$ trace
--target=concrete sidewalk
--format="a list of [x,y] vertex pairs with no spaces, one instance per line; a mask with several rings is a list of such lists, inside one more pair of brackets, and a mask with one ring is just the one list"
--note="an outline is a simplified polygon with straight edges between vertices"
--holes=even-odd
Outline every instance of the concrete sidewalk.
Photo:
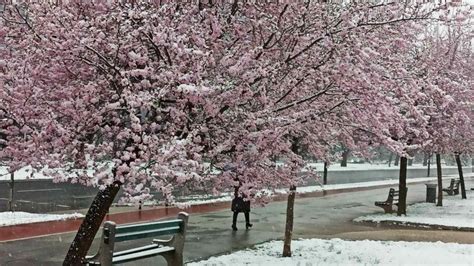
[[[325,238],[364,239],[422,241],[436,241],[466,243],[474,244],[474,233],[436,230],[425,230],[384,227],[356,224],[352,222],[354,218],[371,213],[382,212],[381,208],[374,206],[374,201],[386,199],[388,188],[376,189],[328,195],[323,197],[311,198],[300,198],[296,200],[295,209],[294,239],[301,238],[312,238],[316,237]],[[282,239],[284,230],[285,220],[286,202],[273,202],[264,207],[252,209],[251,219],[254,224],[253,230],[245,230],[243,217],[239,217],[239,231],[233,232],[230,227],[231,221],[231,211],[225,210],[191,215],[189,225],[185,248],[185,261],[197,260],[219,254],[226,253],[241,249],[274,239]],[[0,265],[60,265],[73,238],[75,233],[66,233],[46,237],[0,243]],[[420,202],[425,200],[425,185],[421,184],[409,185],[408,196],[408,203]],[[131,265],[156,265],[158,261],[166,265],[162,258],[150,258]],[[120,249],[128,247],[131,243],[124,243],[116,248]],[[473,187],[472,179],[467,179],[467,188]],[[149,240],[135,241],[134,244],[147,244]],[[91,253],[95,251],[98,243],[94,243]]]

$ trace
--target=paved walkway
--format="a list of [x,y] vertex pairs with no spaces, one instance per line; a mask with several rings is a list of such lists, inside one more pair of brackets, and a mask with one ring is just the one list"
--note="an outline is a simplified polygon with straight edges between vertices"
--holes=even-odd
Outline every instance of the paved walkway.
[[[387,188],[378,188],[371,190],[334,194],[321,197],[297,198],[295,209],[294,239],[319,237],[323,238],[366,239],[389,240],[407,240],[436,241],[466,243],[474,244],[474,233],[433,230],[421,230],[386,227],[380,227],[353,223],[352,219],[364,215],[382,211],[382,209],[374,206],[372,202],[386,198],[387,194]],[[282,239],[284,230],[286,202],[273,202],[262,208],[253,208],[251,218],[255,228],[245,231],[243,217],[240,216],[239,231],[235,232],[230,230],[231,214],[229,210],[214,211],[200,214],[196,213],[191,214],[185,248],[185,261],[196,260],[218,254],[230,252],[274,239]],[[4,242],[0,243],[0,265],[60,265],[73,238],[75,233],[65,233],[55,235],[23,240]],[[425,201],[425,188],[424,184],[409,185],[408,203]],[[157,261],[161,261],[165,265],[161,258],[155,258],[128,265],[156,265]],[[120,243],[117,248],[125,248],[128,243]],[[469,179],[467,187],[473,187],[473,180]],[[96,250],[97,244],[95,242],[92,250]],[[141,241],[145,245],[149,240]]]

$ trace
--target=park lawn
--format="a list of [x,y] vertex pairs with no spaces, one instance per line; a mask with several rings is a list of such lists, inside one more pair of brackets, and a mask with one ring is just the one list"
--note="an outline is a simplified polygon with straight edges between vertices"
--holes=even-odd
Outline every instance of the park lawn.
[[283,241],[273,241],[257,245],[252,248],[225,255],[213,257],[202,261],[186,264],[190,266],[233,265],[270,265],[275,266],[282,265],[421,265],[472,265],[472,260],[474,253],[474,245],[465,244],[434,242],[373,241],[372,240],[350,241],[339,239],[301,239],[292,241],[292,257],[286,258],[281,257],[283,246]]
[[376,223],[387,222],[391,222],[402,225],[412,225],[430,226],[434,227],[439,226],[446,227],[459,228],[474,229],[474,191],[468,189],[466,192],[467,199],[461,199],[461,195],[448,196],[444,193],[443,198],[443,206],[437,206],[433,203],[418,203],[408,206],[407,207],[407,216],[398,216],[395,214],[388,214],[380,213],[359,217],[353,220],[356,222],[372,222]]

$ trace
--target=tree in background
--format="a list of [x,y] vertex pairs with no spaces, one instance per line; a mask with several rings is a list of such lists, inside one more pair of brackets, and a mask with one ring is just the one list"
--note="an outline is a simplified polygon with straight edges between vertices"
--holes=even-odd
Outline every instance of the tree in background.
[[473,57],[471,44],[472,40],[472,21],[469,17],[470,11],[462,8],[452,9],[439,14],[441,21],[435,24],[433,28],[427,30],[427,34],[423,38],[418,50],[418,56],[420,69],[418,75],[425,85],[420,93],[425,96],[420,101],[425,107],[425,113],[429,120],[427,129],[430,135],[430,142],[423,148],[430,153],[435,153],[438,172],[438,201],[437,206],[442,206],[442,182],[440,153],[447,154],[454,154],[458,167],[461,183],[462,195],[465,199],[465,186],[459,154],[463,153],[470,153],[473,149],[472,138],[473,140],[471,120],[473,116],[471,106],[473,99],[470,89],[473,85]]

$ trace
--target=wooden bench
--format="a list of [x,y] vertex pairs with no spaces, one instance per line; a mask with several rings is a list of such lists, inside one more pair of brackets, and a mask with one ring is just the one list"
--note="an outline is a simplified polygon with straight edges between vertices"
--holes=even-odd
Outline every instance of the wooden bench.
[[441,190],[448,193],[448,195],[457,195],[459,194],[459,190],[460,180],[458,179],[451,179],[450,186],[446,188],[444,188]]
[[[101,236],[99,251],[96,255],[86,257],[86,265],[105,265],[107,266],[115,264],[129,262],[160,255],[164,257],[170,266],[183,266],[183,253],[186,230],[188,219],[188,213],[182,212],[178,214],[177,219],[171,220],[119,226],[110,221],[104,223],[102,238]],[[152,244],[138,247],[121,251],[114,252],[114,244],[117,242],[128,241],[145,238],[160,236],[173,235],[169,240],[152,239]]]
[[375,202],[375,206],[377,206],[383,208],[385,213],[392,213],[394,212],[393,207],[393,205],[397,205],[398,207],[399,195],[399,191],[397,191],[393,188],[390,188],[389,191],[388,196],[386,201],[377,201]]

